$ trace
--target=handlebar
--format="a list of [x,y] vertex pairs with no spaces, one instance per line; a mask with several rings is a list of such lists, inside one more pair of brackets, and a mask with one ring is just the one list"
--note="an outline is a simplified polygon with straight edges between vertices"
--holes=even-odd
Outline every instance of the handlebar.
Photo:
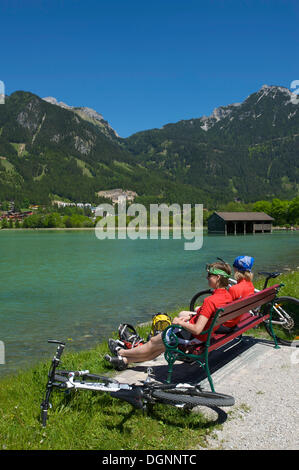
[[57,340],[53,340],[49,339],[48,342],[48,343],[52,343],[59,344],[65,346],[65,343]]
[[259,275],[261,275],[265,276],[269,278],[275,278],[279,276],[280,274],[281,276],[281,272],[275,272],[271,273],[267,272],[258,272]]

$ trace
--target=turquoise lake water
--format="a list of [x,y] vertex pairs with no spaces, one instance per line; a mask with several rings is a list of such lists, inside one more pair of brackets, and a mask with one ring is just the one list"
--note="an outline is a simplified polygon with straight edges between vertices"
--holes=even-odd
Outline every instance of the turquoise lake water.
[[299,267],[299,232],[230,236],[204,235],[202,248],[197,251],[184,251],[184,239],[132,240],[97,240],[94,231],[16,231],[0,231],[1,288],[0,321],[0,339],[5,345],[5,364],[0,364],[0,376],[36,362],[42,358],[50,358],[53,353],[53,345],[48,345],[47,338],[63,340],[72,339],[67,348],[78,350],[91,347],[111,334],[121,322],[137,323],[151,320],[151,315],[159,311],[169,312],[181,306],[187,307],[193,294],[207,286],[205,268],[206,263],[215,261],[216,255],[230,262],[238,255],[247,254],[255,257],[255,270],[285,270]]

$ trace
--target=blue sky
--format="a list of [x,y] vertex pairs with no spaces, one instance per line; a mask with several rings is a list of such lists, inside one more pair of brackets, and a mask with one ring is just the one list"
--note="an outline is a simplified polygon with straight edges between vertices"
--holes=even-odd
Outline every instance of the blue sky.
[[7,96],[17,90],[31,91],[41,97],[52,96],[73,106],[88,106],[102,114],[120,136],[125,137],[142,130],[160,127],[167,123],[211,114],[215,107],[241,101],[265,84],[289,87],[291,82],[299,78],[298,46],[299,2],[291,0],[179,0],[105,0],[0,0],[0,31],[1,45],[0,78],[4,83]]

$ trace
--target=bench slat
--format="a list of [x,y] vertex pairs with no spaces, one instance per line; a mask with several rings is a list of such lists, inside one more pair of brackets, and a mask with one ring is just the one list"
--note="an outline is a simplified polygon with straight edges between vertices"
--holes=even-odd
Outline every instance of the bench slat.
[[247,321],[239,326],[240,327],[233,332],[228,334],[222,334],[221,337],[217,335],[214,341],[212,339],[212,342],[209,348],[209,352],[219,348],[223,345],[235,338],[239,336],[255,326],[256,326],[269,318],[270,316],[268,313],[267,315],[260,317],[256,317],[252,316],[251,321]]
[[271,295],[269,296],[264,298],[262,302],[261,301],[257,301],[252,303],[245,306],[241,309],[238,309],[232,312],[225,314],[225,312],[219,316],[215,324],[217,327],[225,322],[226,322],[244,314],[249,312],[249,310],[251,310],[271,301],[275,298],[275,296]]
[[220,314],[214,326],[218,326],[229,320],[231,320],[257,307],[265,304],[272,301],[275,297],[277,292],[276,288],[280,285],[276,285],[259,292],[261,293],[254,294],[243,299],[237,300],[223,307],[224,311]]
[[[261,317],[256,317],[249,314],[246,318],[241,321],[236,330],[230,333],[214,334],[209,347],[208,350],[210,352],[216,349],[218,349],[223,345],[227,343],[236,337],[240,336],[243,333],[250,329],[259,324],[271,316],[267,314]],[[197,354],[199,355],[203,353],[205,348],[205,343],[194,348],[190,348],[193,349],[192,354]]]
[[234,309],[234,306],[241,307],[250,303],[254,301],[258,301],[261,300],[271,294],[276,296],[276,291],[279,286],[278,284],[277,284],[257,293],[255,293],[251,295],[241,299],[238,299],[224,306],[224,308],[225,312],[229,312],[230,310]]

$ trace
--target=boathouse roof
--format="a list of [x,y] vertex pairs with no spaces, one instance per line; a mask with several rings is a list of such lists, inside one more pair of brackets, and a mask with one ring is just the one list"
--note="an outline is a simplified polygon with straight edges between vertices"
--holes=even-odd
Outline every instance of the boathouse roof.
[[267,214],[263,212],[213,212],[225,221],[275,221],[272,217]]

